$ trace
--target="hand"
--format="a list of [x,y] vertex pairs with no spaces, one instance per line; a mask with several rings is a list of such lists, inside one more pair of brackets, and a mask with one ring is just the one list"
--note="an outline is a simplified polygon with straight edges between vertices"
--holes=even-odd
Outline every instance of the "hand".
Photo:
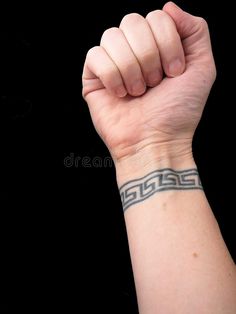
[[106,144],[115,162],[128,158],[149,148],[156,150],[157,154],[161,149],[168,150],[174,146],[179,148],[174,154],[190,154],[193,135],[199,121],[211,87],[215,79],[216,73],[207,24],[204,19],[190,15],[182,10],[173,3],[169,1],[162,10],[157,10],[149,13],[146,18],[136,14],[128,14],[122,20],[119,28],[112,28],[105,31],[102,37],[100,46],[92,48],[87,55],[84,67],[83,78],[83,95],[88,104],[95,128]]

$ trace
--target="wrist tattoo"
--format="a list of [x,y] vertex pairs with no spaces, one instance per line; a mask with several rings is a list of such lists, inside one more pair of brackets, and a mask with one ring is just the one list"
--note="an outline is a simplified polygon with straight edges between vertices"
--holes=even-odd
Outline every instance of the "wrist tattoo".
[[172,190],[184,190],[199,189],[203,189],[202,186],[197,169],[188,169],[180,171],[173,170],[173,169],[166,168],[164,169],[156,170],[152,172],[141,178],[129,181],[121,186],[119,190],[124,211],[132,205],[143,201],[158,192]]

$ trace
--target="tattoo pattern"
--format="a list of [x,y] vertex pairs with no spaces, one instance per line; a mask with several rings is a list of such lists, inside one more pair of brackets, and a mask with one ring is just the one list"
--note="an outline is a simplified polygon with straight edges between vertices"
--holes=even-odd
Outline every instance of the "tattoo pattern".
[[203,189],[202,186],[197,169],[189,169],[178,171],[168,168],[163,168],[165,169],[156,170],[152,172],[141,178],[129,181],[122,185],[119,189],[124,212],[132,205],[143,201],[158,192],[172,190],[184,190],[199,189]]

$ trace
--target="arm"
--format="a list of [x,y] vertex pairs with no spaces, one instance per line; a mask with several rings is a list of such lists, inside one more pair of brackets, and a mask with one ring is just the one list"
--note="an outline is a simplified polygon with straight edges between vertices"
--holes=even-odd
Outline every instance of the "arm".
[[[201,186],[195,164],[192,158],[183,158],[179,160],[172,159],[167,156],[160,160],[154,158],[150,162],[151,166],[143,166],[137,174],[133,171],[136,166],[140,169],[140,164],[128,163],[124,166],[119,165],[117,172],[118,182],[125,211],[125,218],[140,313],[197,313],[235,313],[236,307],[236,278],[235,267],[223,240],[217,223],[213,215]],[[146,154],[146,159],[151,154]]]
[[167,3],[163,9],[151,12],[144,18],[137,14],[131,14],[124,17],[119,28],[112,28],[104,32],[99,46],[91,49],[87,54],[83,74],[83,95],[86,100],[97,131],[109,149],[116,167],[117,179],[123,205],[136,287],[140,314],[211,313],[232,314],[236,312],[236,275],[235,266],[226,247],[215,219],[204,194],[192,154],[192,140],[216,74],[207,24],[204,20],[186,13],[172,3]]

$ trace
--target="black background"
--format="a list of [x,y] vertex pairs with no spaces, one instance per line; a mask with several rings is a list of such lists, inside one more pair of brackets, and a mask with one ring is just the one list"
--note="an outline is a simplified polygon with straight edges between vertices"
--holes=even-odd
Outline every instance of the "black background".
[[[94,157],[105,158],[109,153],[93,128],[87,107],[81,96],[81,76],[84,59],[88,48],[99,44],[100,37],[106,28],[117,26],[124,15],[131,12],[137,12],[145,16],[149,11],[163,7],[164,1],[130,0],[111,2],[104,1],[79,3],[70,1],[52,4],[45,3],[20,3],[1,8],[1,26],[0,33],[1,53],[0,64],[1,116],[1,155],[0,172],[1,217],[0,221],[1,243],[1,279],[2,287],[0,312],[35,312],[60,311],[66,313],[137,313],[135,293],[121,205],[116,184],[114,167],[97,167],[91,163]],[[234,115],[235,97],[234,77],[235,73],[234,32],[234,19],[229,0],[222,3],[183,0],[176,2],[185,10],[205,18],[209,24],[218,73],[218,78],[213,88],[195,137],[194,146],[195,157],[206,193],[232,256],[236,260],[234,215],[235,205],[235,168],[234,137],[235,120]],[[79,158],[89,157],[91,167],[85,167],[80,159],[77,166],[65,167],[65,159],[72,154]]]

